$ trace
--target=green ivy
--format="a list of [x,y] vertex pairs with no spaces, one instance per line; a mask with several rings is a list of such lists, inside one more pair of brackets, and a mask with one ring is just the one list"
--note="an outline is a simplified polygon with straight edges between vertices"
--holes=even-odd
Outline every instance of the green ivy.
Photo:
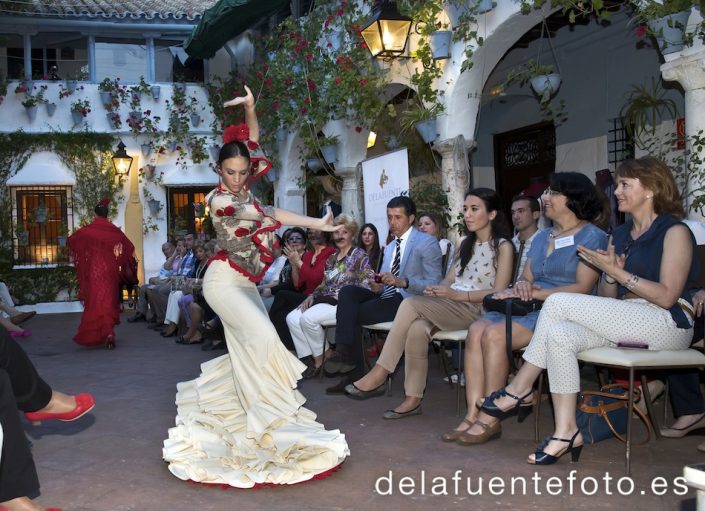
[[74,268],[70,266],[61,266],[54,268],[42,268],[28,269],[21,271],[11,271],[6,267],[0,269],[0,280],[4,281],[11,290],[13,295],[17,297],[20,303],[30,303],[51,302],[55,300],[59,292],[64,291],[68,292],[70,300],[75,300],[78,286]]

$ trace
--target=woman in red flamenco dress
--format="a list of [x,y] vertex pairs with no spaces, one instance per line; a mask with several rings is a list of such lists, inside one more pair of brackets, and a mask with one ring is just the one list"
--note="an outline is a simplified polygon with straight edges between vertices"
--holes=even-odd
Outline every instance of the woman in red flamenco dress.
[[78,330],[73,338],[76,343],[86,346],[95,346],[104,344],[107,349],[115,348],[115,336],[113,327],[119,323],[120,308],[119,297],[121,278],[121,271],[132,267],[134,255],[134,246],[121,230],[107,219],[109,199],[102,199],[94,209],[96,216],[91,224],[84,226],[69,237],[67,243],[76,268],[76,273],[79,285],[79,298],[85,307]]

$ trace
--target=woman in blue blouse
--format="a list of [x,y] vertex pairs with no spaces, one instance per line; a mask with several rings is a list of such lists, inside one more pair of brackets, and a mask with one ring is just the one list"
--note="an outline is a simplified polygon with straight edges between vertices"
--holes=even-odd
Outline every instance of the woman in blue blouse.
[[[543,199],[546,217],[553,222],[553,227],[538,233],[530,248],[522,277],[510,288],[495,294],[495,298],[512,298],[545,300],[555,292],[590,293],[595,286],[599,275],[594,268],[579,262],[576,248],[580,245],[596,249],[606,247],[607,235],[591,223],[602,211],[602,204],[591,181],[584,174],[569,172],[552,174],[549,188],[544,192]],[[489,312],[470,326],[466,341],[465,364],[468,384],[466,390],[468,413],[457,428],[444,434],[441,439],[448,442],[455,441],[463,445],[482,443],[501,434],[501,426],[498,420],[477,410],[473,405],[481,397],[505,384],[509,370],[505,345],[505,314]],[[532,312],[525,316],[512,316],[512,347],[516,350],[529,344],[540,312]],[[531,410],[526,406],[522,411]]]
[[310,378],[318,375],[322,369],[324,355],[323,350],[325,335],[322,323],[328,320],[335,320],[336,316],[338,293],[343,286],[350,285],[368,288],[374,273],[370,265],[367,252],[362,248],[352,246],[359,226],[350,215],[340,214],[334,220],[333,225],[344,227],[333,234],[336,251],[326,260],[323,281],[298,307],[288,314],[286,320],[299,358],[303,359],[312,358],[312,363],[303,374],[302,378]]
[[587,296],[561,293],[553,295],[546,301],[531,342],[524,355],[525,363],[510,385],[485,399],[481,411],[499,420],[516,413],[532,394],[533,383],[544,368],[548,371],[555,416],[555,432],[527,458],[527,463],[545,465],[554,463],[563,455],[570,452],[573,461],[578,461],[584,441],[576,424],[576,399],[580,386],[577,352],[600,346],[616,346],[619,342],[641,343],[649,349],[660,350],[686,349],[692,338],[693,309],[686,283],[697,278],[696,246],[689,228],[679,221],[684,215],[678,189],[669,169],[662,161],[648,157],[623,162],[616,171],[617,186],[615,194],[620,212],[631,214],[631,220],[615,230],[612,243],[606,250],[578,246],[579,256],[590,265],[602,271],[602,277],[598,290],[600,296]]

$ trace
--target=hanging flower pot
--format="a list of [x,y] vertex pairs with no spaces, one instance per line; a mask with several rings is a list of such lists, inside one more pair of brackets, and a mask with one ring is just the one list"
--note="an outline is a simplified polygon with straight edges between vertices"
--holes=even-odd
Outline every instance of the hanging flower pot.
[[311,158],[313,159],[308,159],[306,163],[306,167],[312,172],[314,173],[318,173],[319,171],[323,170],[324,166],[322,161],[318,158]]
[[37,113],[38,108],[35,104],[34,106],[29,106],[25,107],[25,110],[27,114],[30,121],[31,123],[35,120]]
[[151,94],[154,101],[158,100],[160,96],[160,92],[161,88],[159,85],[152,85],[150,91],[151,89]]
[[141,92],[132,91],[131,93],[133,102],[139,104],[141,101]]
[[660,50],[663,55],[678,52],[684,47],[684,35],[686,27],[690,14],[690,10],[668,15],[662,18],[648,21],[647,26],[656,39]]
[[130,114],[129,115],[131,122],[136,123],[138,123],[142,121],[142,112],[140,111],[132,111],[128,113]]
[[182,83],[176,83],[173,85],[175,90],[180,92],[183,93],[184,93],[186,89],[186,85]]
[[497,4],[491,0],[479,0],[477,4],[477,11],[479,14],[483,14],[488,12],[492,10]]
[[286,141],[287,137],[287,133],[285,129],[284,128],[280,128],[276,130],[275,136],[278,143],[282,143]]
[[60,235],[58,236],[57,237],[57,242],[60,247],[64,247],[66,246],[67,238],[68,237]]
[[437,137],[436,126],[436,118],[431,118],[415,123],[414,125],[417,131],[420,135],[425,143],[430,143],[434,141]]
[[34,220],[38,223],[42,223],[46,222],[48,213],[48,208],[45,206],[41,205],[37,207],[36,207],[34,211]]
[[45,104],[46,110],[49,117],[53,116],[57,108],[57,107],[56,103],[50,102],[46,103]]
[[28,246],[29,242],[29,232],[25,230],[24,231],[20,231],[16,232],[16,234],[18,242],[18,246],[23,247],[24,247]]
[[72,119],[74,126],[76,126],[82,123],[84,117],[82,113],[81,112],[76,110],[72,110],[71,113]]
[[550,96],[557,92],[561,84],[561,76],[557,73],[552,73],[550,74],[534,76],[530,81],[531,88],[540,96],[547,94]]
[[210,156],[212,160],[217,161],[219,157],[220,151],[220,147],[216,145],[211,145],[208,149]]
[[151,216],[156,217],[157,217],[158,214],[161,206],[161,202],[159,200],[155,199],[151,199],[147,201],[148,206]]
[[101,102],[105,107],[109,106],[112,102],[112,94],[108,91],[100,91],[100,96]]
[[78,85],[76,80],[67,80],[66,83],[67,89],[70,94],[74,93]]
[[431,34],[429,42],[432,54],[432,58],[435,60],[446,59],[450,57],[450,47],[452,31],[440,30]]
[[190,115],[190,119],[191,123],[194,127],[197,127],[200,123],[201,119],[199,114],[195,113],[191,113]]
[[176,151],[177,145],[177,141],[170,141],[167,145],[167,149],[169,152],[173,152]]
[[147,143],[143,143],[145,144],[141,144],[141,150],[144,157],[148,157],[151,154],[152,148],[151,144]]
[[335,164],[338,160],[338,148],[337,144],[333,144],[329,145],[321,146],[321,153],[325,161],[329,164]]

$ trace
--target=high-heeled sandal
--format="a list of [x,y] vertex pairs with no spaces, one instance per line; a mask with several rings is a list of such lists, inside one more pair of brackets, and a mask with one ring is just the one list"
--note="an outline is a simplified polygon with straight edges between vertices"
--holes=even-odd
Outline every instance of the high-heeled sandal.
[[[575,447],[574,443],[580,431],[578,429],[570,439],[566,439],[549,436],[545,438],[541,445],[538,446],[535,452],[535,458],[533,462],[531,460],[527,460],[528,464],[541,465],[548,465],[555,464],[564,454],[571,453],[571,462],[578,462],[584,444]],[[544,450],[550,441],[559,441],[568,443],[567,447],[556,455],[552,455],[544,452]]]
[[441,440],[444,442],[455,442],[459,437],[462,433],[466,433],[474,424],[474,422],[468,421],[467,418],[463,418],[461,422],[467,424],[467,428],[463,430],[454,429],[444,433],[441,436]]
[[116,339],[114,334],[111,334],[106,337],[105,344],[105,348],[108,350],[114,350],[116,345],[115,341]]
[[76,420],[91,411],[95,405],[95,398],[90,394],[82,393],[75,396],[76,405],[73,410],[66,412],[43,412],[39,411],[35,412],[25,412],[24,416],[36,426],[40,424],[42,420],[58,420],[68,422]]
[[[525,395],[520,397],[507,392],[505,387],[494,392],[489,396],[485,397],[480,408],[483,412],[500,420],[500,421],[512,416],[517,415],[520,423],[530,414],[533,409],[533,400],[530,402],[525,402],[525,399],[533,395],[533,389]],[[495,400],[505,396],[513,398],[516,402],[513,406],[505,410],[501,409],[495,404]]]

